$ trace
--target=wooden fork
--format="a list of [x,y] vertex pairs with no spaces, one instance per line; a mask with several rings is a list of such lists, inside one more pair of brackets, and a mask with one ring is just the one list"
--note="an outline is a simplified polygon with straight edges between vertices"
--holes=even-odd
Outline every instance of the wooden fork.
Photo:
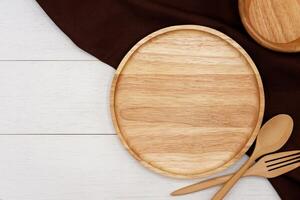
[[[300,166],[300,150],[296,150],[294,151],[289,151],[271,154],[263,157],[256,163],[252,167],[248,169],[244,176],[258,176],[268,178],[273,178],[288,172],[297,168]],[[172,196],[175,196],[187,194],[202,190],[214,186],[224,183],[231,178],[232,174],[219,177],[187,186],[177,190],[171,193]]]

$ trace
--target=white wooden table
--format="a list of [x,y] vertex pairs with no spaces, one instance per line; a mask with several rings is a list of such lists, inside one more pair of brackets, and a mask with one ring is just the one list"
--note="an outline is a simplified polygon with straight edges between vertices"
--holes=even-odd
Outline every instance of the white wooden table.
[[[53,23],[34,0],[0,0],[0,172],[0,200],[107,200],[121,199],[125,200],[138,199],[164,200],[169,199],[209,199],[218,188],[214,188],[194,194],[181,197],[171,197],[168,193],[177,188],[194,182],[196,180],[178,180],[160,176],[144,168],[129,155],[118,140],[111,122],[109,110],[109,88],[115,70],[78,48]],[[252,177],[242,179],[230,193],[226,199],[279,199],[278,195],[266,179]],[[246,158],[244,159],[224,173],[227,173],[237,168]]]

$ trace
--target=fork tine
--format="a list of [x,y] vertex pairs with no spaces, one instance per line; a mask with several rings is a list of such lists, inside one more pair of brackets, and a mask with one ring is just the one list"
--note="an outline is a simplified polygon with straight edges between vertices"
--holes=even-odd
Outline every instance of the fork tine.
[[278,165],[283,163],[287,163],[287,162],[295,160],[295,159],[300,158],[300,154],[295,154],[295,155],[287,157],[281,161],[271,164],[267,165],[267,167],[270,167]]
[[[282,170],[286,171],[284,170],[291,171],[293,169],[294,169],[300,166],[300,157],[296,159],[292,159],[291,161],[287,162],[285,162],[281,165],[277,165],[270,168],[267,165],[268,171],[278,170]],[[284,169],[285,168],[287,169]]]
[[266,163],[282,159],[283,158],[284,158],[296,155],[300,155],[300,150],[298,151],[290,151],[282,152],[277,154],[273,154],[275,158],[265,161]]
[[277,153],[265,156],[266,157],[262,158],[267,165],[271,165],[276,163],[288,160],[292,158],[298,157],[300,154],[300,150],[296,150],[292,151],[289,151]]
[[[252,171],[258,170],[259,171],[263,172],[262,176],[269,178],[273,178],[293,170],[299,167],[300,167],[300,150],[292,150],[294,151],[289,151],[276,153],[267,155],[261,158],[255,165],[249,169],[254,168]],[[260,165],[257,163],[261,163]],[[254,167],[257,166],[256,169]]]

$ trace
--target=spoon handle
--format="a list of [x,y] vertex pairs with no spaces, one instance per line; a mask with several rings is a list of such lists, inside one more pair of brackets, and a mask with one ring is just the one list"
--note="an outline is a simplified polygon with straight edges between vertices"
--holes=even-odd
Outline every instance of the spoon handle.
[[187,194],[192,193],[206,189],[217,185],[222,184],[229,180],[232,176],[232,174],[231,174],[223,176],[219,177],[218,177],[204,181],[196,183],[192,185],[187,186],[179,189],[171,193],[172,196],[176,196],[183,195]]
[[247,170],[252,164],[255,159],[252,157],[250,157],[248,161],[232,176],[224,185],[214,196],[212,199],[213,200],[219,200],[223,199],[223,198],[229,191],[240,178],[244,175]]

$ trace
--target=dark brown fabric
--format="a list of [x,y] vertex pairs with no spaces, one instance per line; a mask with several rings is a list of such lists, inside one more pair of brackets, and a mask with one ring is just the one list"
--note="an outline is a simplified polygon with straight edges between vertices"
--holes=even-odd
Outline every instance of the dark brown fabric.
[[[256,43],[245,31],[241,23],[238,12],[238,0],[119,0],[37,0],[40,5],[52,19],[79,47],[115,68],[129,49],[138,41],[148,34],[161,28],[173,25],[188,24],[195,24],[202,25],[214,28],[228,35],[238,42],[248,53],[257,65],[264,83],[266,102],[265,120],[279,113],[286,113],[291,115],[295,121],[295,125],[293,133],[284,150],[292,150],[299,149],[300,139],[300,54],[288,54],[275,52],[264,48]],[[282,199],[295,200],[300,199],[300,168],[283,176],[276,178],[270,180],[280,195]]]

